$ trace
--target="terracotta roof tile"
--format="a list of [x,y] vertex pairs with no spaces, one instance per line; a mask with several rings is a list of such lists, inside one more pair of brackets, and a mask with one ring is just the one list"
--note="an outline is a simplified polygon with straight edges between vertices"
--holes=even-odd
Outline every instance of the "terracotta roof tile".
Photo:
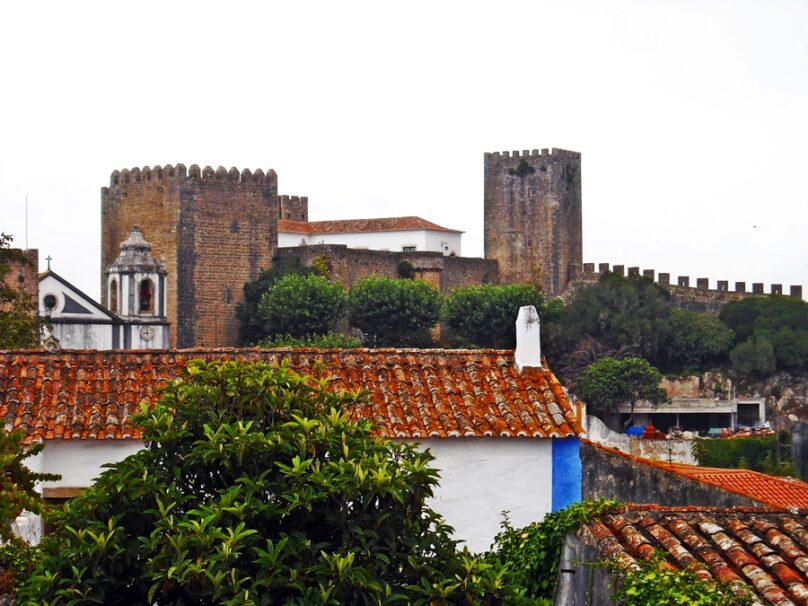
[[736,592],[752,591],[761,604],[782,605],[808,605],[808,582],[805,550],[801,542],[808,534],[808,509],[797,515],[785,512],[739,508],[725,509],[688,507],[672,508],[632,506],[627,512],[604,515],[580,529],[579,536],[605,557],[615,559],[624,565],[633,567],[632,562],[646,559],[654,549],[665,554],[668,565],[676,568],[691,567],[703,578],[712,577],[728,582]]
[[28,439],[127,439],[140,437],[140,430],[132,425],[131,418],[141,401],[152,402],[159,389],[180,373],[190,359],[225,359],[258,360],[276,364],[286,359],[292,369],[326,378],[333,389],[366,390],[369,402],[351,411],[353,417],[371,419],[380,435],[403,438],[495,436],[524,437],[572,436],[581,434],[579,419],[551,370],[526,368],[522,375],[516,371],[511,350],[316,350],[200,349],[192,350],[110,351],[16,351],[0,352],[0,415],[8,428],[25,430]]
[[303,222],[282,219],[278,221],[278,228],[279,232],[315,235],[320,234],[336,234],[378,232],[427,230],[456,233],[463,233],[462,231],[446,228],[425,220],[416,216],[399,217],[316,221]]
[[630,460],[637,464],[648,465],[699,482],[711,485],[732,493],[737,494],[778,509],[791,507],[808,508],[808,483],[792,478],[772,476],[758,472],[744,469],[729,469],[704,467],[692,465],[662,462],[633,456],[618,450],[585,439],[587,444],[610,453]]

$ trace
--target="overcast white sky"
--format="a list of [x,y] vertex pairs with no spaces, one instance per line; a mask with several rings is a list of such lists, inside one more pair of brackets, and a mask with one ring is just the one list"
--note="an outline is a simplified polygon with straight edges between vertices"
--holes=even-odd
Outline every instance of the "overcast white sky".
[[465,232],[463,254],[482,257],[483,152],[558,147],[583,153],[584,261],[631,264],[677,275],[766,283],[808,284],[808,184],[808,1],[563,1],[409,2],[13,2],[0,8],[0,231],[13,234],[17,245],[25,246],[25,197],[29,202],[28,246],[53,257],[53,269],[93,296],[99,296],[100,192],[114,169],[173,163],[277,170],[281,193],[309,196],[311,220],[413,214]]

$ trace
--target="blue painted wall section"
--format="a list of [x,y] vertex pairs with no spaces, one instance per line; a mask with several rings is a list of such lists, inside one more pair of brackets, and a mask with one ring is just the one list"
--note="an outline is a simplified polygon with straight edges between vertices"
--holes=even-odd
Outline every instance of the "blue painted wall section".
[[580,455],[580,440],[576,436],[566,438],[552,438],[552,511],[555,512],[581,500],[582,490],[582,465]]

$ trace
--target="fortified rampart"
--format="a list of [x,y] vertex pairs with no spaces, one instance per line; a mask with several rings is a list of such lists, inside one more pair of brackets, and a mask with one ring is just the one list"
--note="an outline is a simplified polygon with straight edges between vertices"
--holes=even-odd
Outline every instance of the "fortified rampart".
[[415,271],[415,278],[425,280],[444,293],[458,286],[471,285],[497,282],[497,262],[488,259],[445,256],[439,251],[404,252],[358,249],[349,248],[345,245],[330,244],[278,248],[274,258],[281,260],[296,258],[304,265],[311,266],[317,259],[322,259],[328,266],[331,279],[341,284],[347,289],[357,281],[369,276],[399,277],[399,265],[401,261],[409,262]]
[[307,222],[309,217],[308,208],[308,197],[304,196],[279,195],[279,219]]
[[35,304],[38,304],[39,283],[38,276],[38,249],[12,249],[10,252],[15,255],[21,255],[25,261],[9,263],[8,271],[4,278],[5,284],[12,289],[27,292],[32,298]]
[[499,264],[499,280],[503,283],[530,282],[542,285],[544,291],[552,296],[562,294],[582,264],[581,153],[553,148],[540,150],[486,153],[484,157],[484,230],[485,259],[496,259]]
[[[689,276],[678,276],[673,282],[669,273],[658,273],[653,269],[643,269],[621,265],[614,265],[610,267],[610,263],[584,263],[578,278],[578,282],[589,283],[595,282],[604,274],[609,272],[622,276],[638,278],[645,278],[666,289],[679,307],[699,311],[720,311],[727,303],[753,297],[765,296],[767,294],[784,294],[782,284],[771,284],[768,292],[765,292],[764,283],[752,283],[751,290],[747,290],[746,282],[735,282],[733,290],[729,289],[730,283],[725,280],[717,280],[715,288],[710,288],[709,278],[697,278],[693,287]],[[802,299],[802,285],[790,285],[788,296]]]
[[172,347],[236,345],[238,330],[235,306],[243,297],[243,284],[255,279],[261,269],[269,267],[273,251],[277,246],[277,221],[278,215],[277,176],[274,170],[257,171],[193,166],[178,164],[113,171],[109,187],[102,188],[102,239],[101,243],[102,303],[107,304],[102,273],[117,256],[120,242],[125,240],[134,224],[138,224],[152,247],[155,258],[165,260],[167,271],[167,316],[171,326],[170,342]]

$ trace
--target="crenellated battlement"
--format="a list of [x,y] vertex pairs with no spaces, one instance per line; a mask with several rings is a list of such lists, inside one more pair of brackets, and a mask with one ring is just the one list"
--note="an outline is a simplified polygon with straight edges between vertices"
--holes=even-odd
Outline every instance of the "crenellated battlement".
[[[733,299],[770,294],[784,294],[782,284],[770,284],[769,293],[765,292],[765,285],[761,283],[751,283],[751,290],[747,290],[747,282],[734,282],[734,289],[730,291],[730,283],[726,280],[717,280],[714,288],[710,288],[710,278],[696,278],[695,286],[691,286],[690,276],[682,275],[678,276],[675,282],[671,280],[671,274],[662,272],[658,273],[653,269],[645,269],[641,271],[639,267],[627,267],[617,264],[612,266],[608,263],[584,263],[578,280],[585,282],[595,281],[603,274],[610,272],[624,277],[635,278],[643,277],[668,290],[674,295],[687,296],[690,292],[694,297],[713,296],[719,298]],[[790,285],[788,296],[801,299],[803,295],[802,285]]]
[[272,168],[265,172],[259,168],[254,171],[247,169],[240,171],[235,166],[228,169],[221,165],[215,170],[207,165],[203,170],[195,163],[188,168],[183,164],[172,165],[168,164],[164,166],[157,165],[153,166],[135,167],[131,169],[114,170],[110,176],[110,187],[125,185],[132,183],[171,180],[204,180],[234,182],[243,184],[273,182],[277,180],[277,174]]
[[557,148],[541,148],[543,149],[524,150],[520,151],[518,150],[498,152],[486,152],[484,156],[493,158],[508,159],[535,158],[543,158],[548,160],[565,159],[580,159],[581,155],[580,152],[571,151]]
[[304,196],[288,195],[279,195],[279,202],[278,206],[279,218],[282,219],[306,222],[308,221],[308,197]]

